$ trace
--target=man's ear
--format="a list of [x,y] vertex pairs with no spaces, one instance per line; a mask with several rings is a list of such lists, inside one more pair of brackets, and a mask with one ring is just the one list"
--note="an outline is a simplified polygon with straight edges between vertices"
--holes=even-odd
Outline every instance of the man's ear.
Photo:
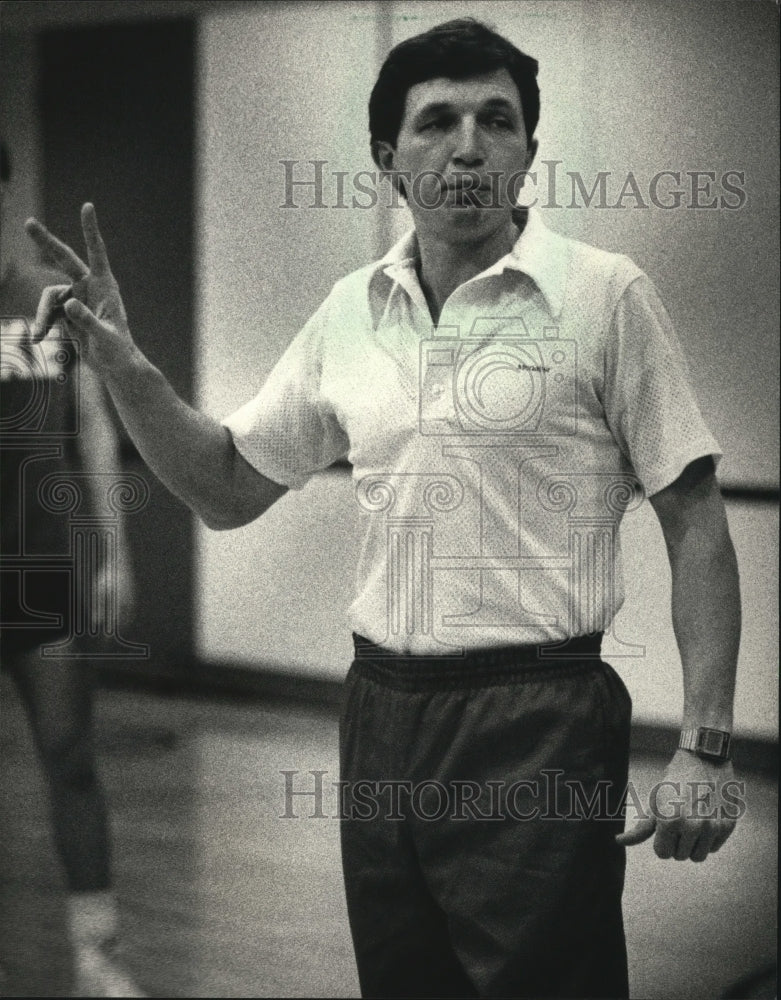
[[395,147],[386,140],[375,140],[371,145],[372,156],[375,163],[379,168],[381,172],[380,176],[386,176],[398,194],[406,200],[406,190],[402,178],[396,169],[395,160]]
[[371,143],[371,151],[373,160],[382,172],[391,172],[394,170],[395,158],[395,147],[385,140],[376,140]]

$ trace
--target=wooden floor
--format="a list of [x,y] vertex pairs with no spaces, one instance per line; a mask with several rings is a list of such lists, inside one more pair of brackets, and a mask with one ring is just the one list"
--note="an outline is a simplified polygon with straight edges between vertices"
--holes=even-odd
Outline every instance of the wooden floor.
[[[338,778],[335,710],[283,702],[237,704],[131,692],[101,691],[97,694],[99,755],[113,820],[116,884],[121,905],[128,965],[152,996],[354,997],[359,995],[342,892],[336,819],[309,819],[312,799],[297,799],[298,819],[284,819],[284,770],[299,772],[300,787],[313,787],[310,770],[325,771],[324,812],[337,808],[326,787]],[[721,996],[731,983],[774,958],[776,930],[776,790],[770,781],[758,778],[750,782],[747,813],[737,833],[718,855],[702,865],[658,861],[647,844],[631,850],[625,904],[633,997],[706,1000]],[[22,713],[7,677],[2,680],[1,862],[0,961],[4,996],[61,996],[70,993],[70,959],[65,935],[63,885],[48,829],[45,794]],[[639,787],[648,787],[658,772],[657,762],[639,759],[631,774]]]

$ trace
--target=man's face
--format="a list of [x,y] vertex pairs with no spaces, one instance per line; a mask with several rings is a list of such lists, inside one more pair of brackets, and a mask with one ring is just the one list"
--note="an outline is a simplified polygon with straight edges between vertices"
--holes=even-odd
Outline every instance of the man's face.
[[432,234],[448,241],[471,242],[486,239],[499,228],[507,225],[523,180],[522,173],[529,168],[536,150],[536,140],[527,141],[520,95],[507,69],[461,80],[435,78],[413,86],[408,90],[404,115],[395,148],[386,143],[378,143],[377,158],[383,169],[401,172],[401,183],[419,234]]

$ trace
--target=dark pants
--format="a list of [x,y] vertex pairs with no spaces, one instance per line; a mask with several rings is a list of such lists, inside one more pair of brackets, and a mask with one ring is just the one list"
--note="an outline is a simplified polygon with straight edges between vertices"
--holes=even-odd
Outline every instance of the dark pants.
[[587,660],[536,660],[537,646],[487,651],[462,659],[373,657],[371,649],[361,648],[348,676],[341,722],[342,852],[348,910],[363,996],[382,997],[627,997],[628,984],[621,904],[625,858],[613,837],[624,828],[620,805],[627,779],[631,700],[616,671],[599,659],[597,649],[584,645]]

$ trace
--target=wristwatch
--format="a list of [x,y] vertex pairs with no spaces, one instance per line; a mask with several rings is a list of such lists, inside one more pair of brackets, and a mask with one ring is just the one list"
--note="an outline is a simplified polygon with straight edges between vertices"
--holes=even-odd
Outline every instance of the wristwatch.
[[718,761],[726,761],[730,759],[729,755],[731,739],[730,733],[721,730],[705,727],[699,727],[690,729],[682,730],[678,748],[690,751],[703,758]]

